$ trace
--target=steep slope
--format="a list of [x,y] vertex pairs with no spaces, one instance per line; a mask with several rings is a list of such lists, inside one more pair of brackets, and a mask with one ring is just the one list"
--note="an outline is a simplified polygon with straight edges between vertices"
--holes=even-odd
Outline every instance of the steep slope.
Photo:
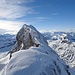
[[[56,53],[57,52],[55,52],[50,48],[42,35],[43,34],[41,34],[32,26],[24,25],[18,33],[16,37],[17,42],[16,43],[11,52],[10,53],[10,54],[7,55],[5,59],[1,61],[0,62],[1,64],[4,63],[2,64],[6,64],[5,65],[0,72],[1,75],[75,75],[75,72],[66,65],[59,57]],[[10,55],[11,57],[11,58],[8,56]],[[9,58],[11,59],[9,61]],[[5,63],[4,62],[4,60],[5,60]]]
[[44,35],[46,40],[47,40],[50,47],[57,52],[57,54],[61,57],[59,58],[63,59],[66,63],[67,64],[71,67],[74,68],[75,66],[75,33],[73,32],[55,32],[53,33],[49,32],[47,33],[43,33],[43,35]]

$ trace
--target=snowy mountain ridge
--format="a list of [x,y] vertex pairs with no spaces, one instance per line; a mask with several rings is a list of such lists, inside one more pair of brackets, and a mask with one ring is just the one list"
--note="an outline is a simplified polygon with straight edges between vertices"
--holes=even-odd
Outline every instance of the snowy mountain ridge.
[[52,49],[56,51],[56,52],[60,57],[62,59],[66,62],[66,64],[70,65],[69,66],[74,68],[75,66],[75,33],[73,32],[52,32],[54,33],[49,32],[46,32],[42,34],[46,37],[45,38],[47,41],[49,45]]
[[[48,44],[42,34],[37,31],[32,25],[24,25],[17,34],[16,37],[16,43],[13,47],[9,54],[3,57],[0,61],[0,74],[3,75],[75,75],[75,71],[70,68],[69,66],[64,63],[64,61],[62,61],[54,50],[48,46]],[[11,55],[11,59],[10,57]]]

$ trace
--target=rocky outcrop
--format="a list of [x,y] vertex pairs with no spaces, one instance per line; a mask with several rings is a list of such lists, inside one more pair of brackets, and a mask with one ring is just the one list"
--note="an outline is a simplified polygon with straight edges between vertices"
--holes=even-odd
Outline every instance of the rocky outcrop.
[[[36,46],[37,47],[43,43],[39,41],[42,39],[44,39],[44,38],[32,25],[28,25],[24,24],[23,26],[17,34],[16,37],[16,43],[13,48],[10,52],[11,53],[13,53],[20,50],[21,48],[21,50],[24,49],[24,50],[30,48],[32,46]],[[43,42],[47,44],[48,43],[44,40]],[[38,39],[38,40],[37,41],[37,39]]]

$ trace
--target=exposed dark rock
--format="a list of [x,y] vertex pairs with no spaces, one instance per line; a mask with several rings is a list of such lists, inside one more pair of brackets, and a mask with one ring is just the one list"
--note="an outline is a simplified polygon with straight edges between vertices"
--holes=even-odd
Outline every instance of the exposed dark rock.
[[[42,36],[43,35],[38,32],[34,27],[30,25],[30,26],[29,25],[23,25],[23,27],[19,30],[19,32],[17,33],[17,35],[16,35],[16,44],[14,46],[13,49],[9,52],[10,53],[10,59],[12,55],[11,54],[17,51],[19,51],[19,50],[26,50],[26,49],[29,49],[31,46],[39,47],[41,45],[40,43],[45,43],[47,45],[47,43],[46,40],[44,40],[44,37]],[[41,41],[41,39],[43,39],[43,41]],[[40,41],[39,40],[40,40]],[[41,41],[41,42],[40,41]]]

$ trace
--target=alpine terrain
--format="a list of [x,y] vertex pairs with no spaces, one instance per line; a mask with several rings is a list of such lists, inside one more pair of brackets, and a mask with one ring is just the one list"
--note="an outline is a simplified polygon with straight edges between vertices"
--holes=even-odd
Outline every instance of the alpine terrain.
[[61,57],[59,58],[63,59],[66,63],[67,64],[75,70],[75,32],[44,32],[43,34],[48,43],[48,44],[52,49],[56,51],[56,53]]
[[[65,63],[63,60],[62,61],[56,52],[55,53],[56,49],[56,48],[52,47],[54,45],[52,44],[50,45],[51,47],[49,47],[47,41],[48,41],[46,37],[45,39],[44,36],[39,32],[31,25],[27,25],[25,24],[19,31],[16,36],[16,43],[14,43],[15,45],[8,51],[10,52],[4,53],[6,52],[2,52],[0,56],[3,56],[0,59],[0,75],[75,75],[75,71],[72,69],[67,65]],[[64,42],[72,44],[68,41],[68,39],[65,40],[63,40],[62,39],[61,44],[58,48],[57,46],[57,49],[59,48],[60,51],[61,45],[63,46],[68,44],[64,44]],[[53,38],[55,40],[57,39],[54,35]],[[51,43],[51,41],[48,42]],[[54,42],[53,40],[52,43]],[[55,48],[55,52],[54,50]],[[59,43],[58,44],[59,46]],[[65,54],[64,55],[65,57]]]

